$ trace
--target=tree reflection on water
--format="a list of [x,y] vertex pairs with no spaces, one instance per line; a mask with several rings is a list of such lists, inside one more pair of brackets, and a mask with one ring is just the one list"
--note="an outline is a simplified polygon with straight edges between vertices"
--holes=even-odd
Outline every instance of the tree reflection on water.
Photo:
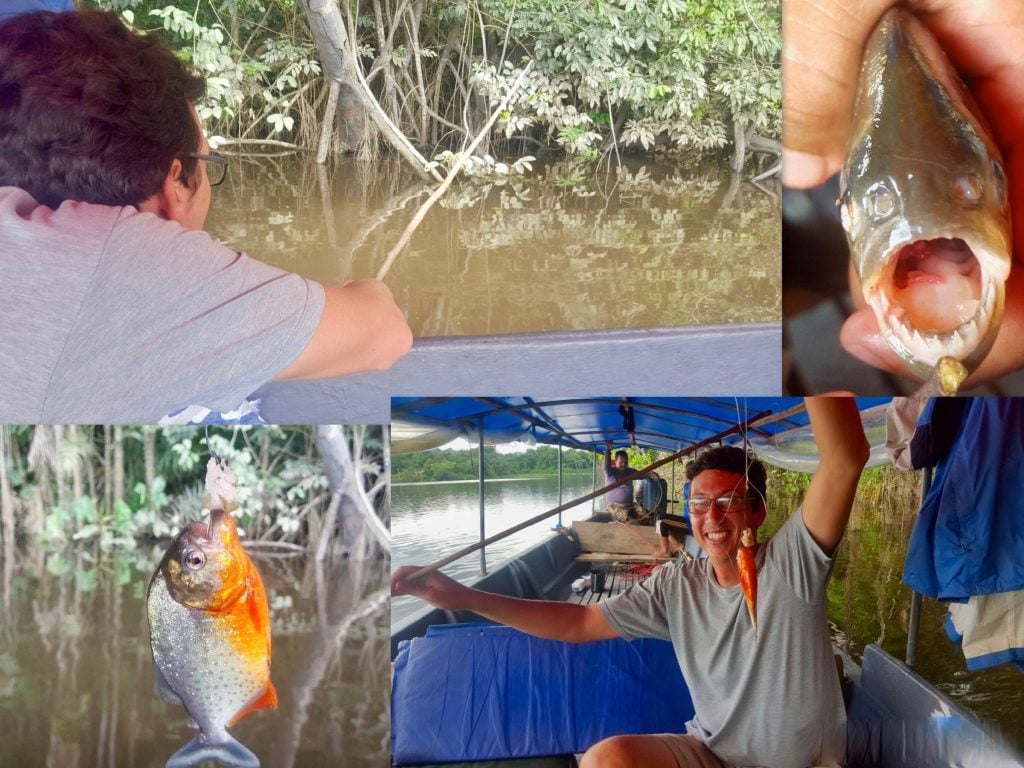
[[[646,160],[601,169],[569,160],[539,163],[530,175],[463,180],[432,208],[386,278],[418,337],[688,326],[778,321],[780,314],[780,243],[778,205],[774,187],[758,188],[716,165]],[[214,235],[260,259],[327,283],[374,275],[430,189],[389,162],[367,167],[355,161],[340,161],[329,171],[318,172],[298,157],[241,160],[241,171],[220,188],[207,225]]]
[[[183,708],[164,703],[155,692],[145,610],[145,589],[164,548],[156,545],[144,551],[95,557],[91,548],[4,550],[0,599],[0,746],[0,765],[93,766],[163,766],[168,757],[192,737]],[[266,766],[380,766],[389,753],[387,563],[383,559],[317,561],[303,556],[273,557],[252,553],[269,595],[272,629],[272,678],[279,695],[278,711],[259,711],[232,729],[237,738],[260,756]]]

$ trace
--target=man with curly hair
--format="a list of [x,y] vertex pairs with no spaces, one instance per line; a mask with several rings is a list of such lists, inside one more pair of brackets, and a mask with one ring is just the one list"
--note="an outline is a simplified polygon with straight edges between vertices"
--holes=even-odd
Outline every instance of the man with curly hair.
[[224,159],[212,157],[194,108],[206,87],[160,39],[131,32],[112,12],[84,11],[65,13],[31,12],[0,22],[0,267],[4,275],[0,290],[0,420],[9,422],[158,421],[190,405],[231,413],[269,379],[310,379],[388,368],[411,347],[411,331],[387,287],[377,280],[356,280],[338,287],[323,285],[261,263],[220,244],[202,230],[211,201],[211,183],[223,179]]

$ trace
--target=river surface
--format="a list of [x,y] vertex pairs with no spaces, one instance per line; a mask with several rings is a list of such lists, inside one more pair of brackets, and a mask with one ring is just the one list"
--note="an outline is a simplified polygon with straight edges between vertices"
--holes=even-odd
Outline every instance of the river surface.
[[[162,768],[169,756],[193,737],[183,708],[164,703],[155,692],[144,593],[162,550],[159,546],[133,554],[97,556],[91,547],[68,548],[61,551],[23,550],[3,558],[0,611],[0,766],[46,766],[50,768]],[[272,625],[272,676],[279,698],[278,710],[256,712],[231,731],[268,766],[379,768],[388,764],[389,747],[387,570],[385,561],[346,561],[327,566],[320,572],[303,557],[274,558],[252,555],[267,589]]]
[[[875,643],[900,660],[905,659],[911,592],[902,582],[902,567],[916,511],[916,499],[861,491],[828,588],[833,641],[859,662],[866,644]],[[1024,676],[1009,665],[978,672],[967,672],[961,652],[947,639],[943,626],[945,607],[927,598],[923,606],[916,671],[940,690],[1004,734],[1008,741],[1024,751]],[[427,564],[478,538],[478,500],[476,482],[460,483],[395,485],[392,492],[393,565]],[[486,483],[487,536],[557,505],[557,478]],[[515,541],[501,542],[488,550],[488,568],[550,534],[551,523],[542,523],[516,534]],[[773,533],[799,503],[797,494],[769,487],[770,511],[761,538]],[[464,582],[479,574],[479,556],[473,553],[441,570]],[[591,491],[591,477],[565,478],[565,501]],[[420,608],[424,603],[408,597],[392,600],[392,621]],[[591,514],[591,501],[565,515],[564,522]]]
[[[429,564],[480,540],[478,484],[475,480],[454,482],[394,484],[392,488],[392,566]],[[493,535],[559,505],[557,477],[489,481],[485,482],[485,537]],[[557,515],[534,524],[491,545],[486,548],[486,567],[491,570],[528,547],[552,534],[552,529],[558,522]],[[441,568],[442,572],[460,581],[469,581],[481,574],[481,559],[478,551]],[[563,503],[593,491],[592,475],[565,475],[563,479]],[[405,596],[392,599],[392,624],[422,607],[425,603],[415,598]],[[590,517],[594,512],[589,501],[562,513],[562,524],[568,526],[575,520]]]
[[[780,317],[780,220],[774,187],[767,192],[732,177],[717,166],[630,162],[617,171],[563,161],[536,163],[528,176],[458,182],[429,212],[385,278],[418,337],[437,337],[579,330],[628,329],[778,321]],[[328,284],[373,276],[433,187],[389,160],[370,164],[343,158],[321,172],[308,155],[270,158],[233,158],[226,182],[216,188],[206,229],[217,238],[264,261]]]

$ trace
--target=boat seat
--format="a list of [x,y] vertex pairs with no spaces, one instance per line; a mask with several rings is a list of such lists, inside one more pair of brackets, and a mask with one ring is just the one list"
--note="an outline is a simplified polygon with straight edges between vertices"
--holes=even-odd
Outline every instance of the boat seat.
[[568,755],[583,751],[607,736],[631,733],[682,732],[694,709],[670,642],[650,639],[629,642],[620,639],[578,644],[539,639],[503,626],[488,624],[431,626],[424,637],[401,642],[395,662],[392,695],[392,756],[397,765]]

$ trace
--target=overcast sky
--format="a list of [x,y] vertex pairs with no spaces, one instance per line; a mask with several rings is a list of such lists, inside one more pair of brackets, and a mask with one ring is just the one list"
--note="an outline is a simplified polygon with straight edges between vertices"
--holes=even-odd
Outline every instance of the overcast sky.
[[[499,454],[520,453],[537,448],[537,447],[519,442],[501,444],[495,446],[496,450]],[[475,443],[471,443],[464,438],[460,437],[449,443],[440,447],[440,449],[469,450],[477,447]]]

